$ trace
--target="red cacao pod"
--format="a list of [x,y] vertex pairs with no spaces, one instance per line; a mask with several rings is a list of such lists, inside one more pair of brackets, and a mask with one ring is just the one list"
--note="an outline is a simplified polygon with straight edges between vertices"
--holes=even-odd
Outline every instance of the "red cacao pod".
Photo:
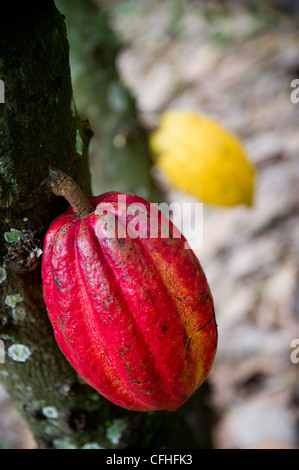
[[[173,224],[160,214],[158,223],[159,229],[168,223],[169,237],[150,236],[149,229],[153,207],[148,201],[133,195],[124,195],[116,192],[89,198],[96,210],[83,218],[76,216],[71,207],[53,221],[45,237],[42,264],[43,294],[56,339],[63,353],[81,377],[101,394],[115,404],[127,409],[139,411],[160,410],[174,411],[187,400],[206,378],[212,366],[217,346],[217,332],[212,297],[206,278],[198,260],[191,249],[186,249],[186,239],[181,235],[175,237]],[[135,238],[132,227],[129,236],[130,223],[135,222],[126,209],[137,203],[142,204],[146,210],[139,222],[143,231]]]

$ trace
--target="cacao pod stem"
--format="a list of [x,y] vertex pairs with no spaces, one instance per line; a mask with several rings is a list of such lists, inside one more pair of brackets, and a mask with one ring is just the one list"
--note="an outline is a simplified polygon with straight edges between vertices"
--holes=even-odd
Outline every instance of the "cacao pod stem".
[[74,211],[79,218],[84,218],[94,211],[94,208],[84,193],[74,180],[71,177],[59,170],[53,170],[51,169],[49,173],[49,182],[53,193],[57,196],[63,196],[69,203],[72,207]]

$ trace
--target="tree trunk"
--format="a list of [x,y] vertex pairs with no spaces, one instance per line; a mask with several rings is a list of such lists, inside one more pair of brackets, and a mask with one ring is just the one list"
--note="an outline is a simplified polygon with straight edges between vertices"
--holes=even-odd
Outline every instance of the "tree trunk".
[[[81,380],[58,349],[46,311],[42,295],[40,264],[43,237],[52,219],[66,208],[66,202],[51,193],[47,180],[50,169],[60,169],[76,180],[87,195],[91,193],[87,153],[91,132],[87,123],[79,120],[72,92],[65,24],[61,15],[51,0],[38,3],[24,2],[16,7],[2,7],[0,34],[0,78],[5,84],[5,104],[0,103],[0,337],[5,353],[4,362],[0,360],[0,379],[12,401],[25,419],[40,448],[122,448],[162,446],[188,448],[205,447],[209,440],[207,431],[197,435],[191,430],[185,418],[185,408],[176,413],[141,413],[129,412],[110,403]],[[200,392],[194,399],[200,400]],[[185,406],[191,407],[192,400]],[[206,425],[205,418],[200,423]]]

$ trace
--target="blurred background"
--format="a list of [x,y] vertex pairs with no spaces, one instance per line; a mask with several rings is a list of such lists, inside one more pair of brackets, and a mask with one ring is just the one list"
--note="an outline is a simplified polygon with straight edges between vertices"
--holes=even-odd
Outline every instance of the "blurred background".
[[[253,206],[249,207],[241,205],[230,207],[204,204],[203,243],[196,253],[204,269],[213,293],[219,334],[219,344],[215,362],[208,380],[211,387],[210,403],[215,417],[212,430],[213,446],[217,448],[299,448],[299,353],[291,361],[291,342],[299,337],[299,104],[291,101],[291,82],[299,77],[299,1],[249,1],[151,0],[98,0],[94,5],[105,10],[122,46],[117,56],[117,65],[122,82],[135,98],[140,120],[149,133],[155,130],[164,111],[171,109],[193,110],[206,113],[216,119],[241,139],[248,158],[256,172]],[[2,389],[0,389],[0,448],[34,448],[35,444],[29,432]],[[197,198],[178,189],[161,175],[154,163],[150,174],[168,202],[196,202]],[[97,152],[91,150],[91,167],[94,192],[99,192]],[[77,103],[76,82],[81,70],[72,58],[71,62],[75,99]],[[121,148],[122,140],[113,143]]]

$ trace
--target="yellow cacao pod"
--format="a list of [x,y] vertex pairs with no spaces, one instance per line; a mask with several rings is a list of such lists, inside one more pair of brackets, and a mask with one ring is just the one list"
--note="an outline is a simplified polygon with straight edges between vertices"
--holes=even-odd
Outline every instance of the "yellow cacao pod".
[[158,166],[176,188],[186,192],[198,198],[204,202],[224,206],[231,206],[239,204],[252,205],[254,189],[254,180],[255,172],[253,167],[248,160],[240,140],[231,132],[227,130],[219,123],[205,114],[189,111],[171,110],[162,114],[158,128],[150,135],[150,145]]

